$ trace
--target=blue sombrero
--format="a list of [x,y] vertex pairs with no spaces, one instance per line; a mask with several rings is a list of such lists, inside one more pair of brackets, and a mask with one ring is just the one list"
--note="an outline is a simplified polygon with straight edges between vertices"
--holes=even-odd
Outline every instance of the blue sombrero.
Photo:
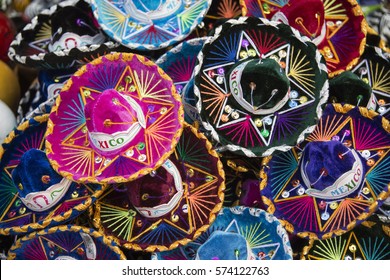
[[94,14],[100,25],[107,34],[116,41],[132,49],[143,50],[153,50],[165,48],[186,38],[202,20],[210,5],[212,0],[205,0],[183,1],[179,0],[157,1],[148,0],[144,1],[137,0],[133,1],[126,0],[116,1],[92,0],[91,4],[94,11]]
[[1,198],[0,211],[0,234],[7,235],[15,235],[28,233],[35,230],[62,224],[76,217],[85,211],[103,191],[105,185],[80,184],[67,180],[58,175],[50,165],[45,153],[45,134],[47,126],[48,114],[36,116],[24,122],[8,135],[0,149],[0,194]]
[[186,245],[170,251],[155,253],[152,256],[153,259],[162,260],[192,260],[196,259],[207,260],[287,260],[292,259],[292,250],[287,233],[279,221],[272,215],[261,209],[238,206],[230,208],[223,208],[209,229],[195,240]]

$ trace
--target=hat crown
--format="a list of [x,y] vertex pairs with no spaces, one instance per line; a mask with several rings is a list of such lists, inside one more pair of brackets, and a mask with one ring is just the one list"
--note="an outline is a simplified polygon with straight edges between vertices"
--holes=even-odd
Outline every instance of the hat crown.
[[[371,104],[372,94],[372,89],[369,84],[365,82],[361,79],[354,73],[350,71],[344,71],[334,78],[330,79],[329,84],[329,97],[330,101],[338,103],[346,103],[359,106],[368,106]],[[375,100],[373,103],[375,104]]]
[[332,199],[344,197],[351,193],[355,192],[363,182],[364,172],[362,162],[355,150],[350,149],[340,142],[333,140],[328,141],[317,141],[309,142],[305,147],[302,155],[300,164],[301,168],[301,174],[304,181],[308,188],[307,193],[320,198],[328,199]]
[[66,6],[58,9],[51,17],[51,25],[52,35],[51,42],[48,47],[50,51],[58,51],[95,44],[100,44],[105,41],[105,37],[95,25],[92,19],[87,12],[75,6]]
[[325,35],[324,32],[326,32],[325,19],[325,12],[324,5],[322,0],[290,0],[289,3],[283,6],[278,13],[275,14],[272,18],[272,20],[279,21],[289,25],[299,31],[304,35],[308,37],[314,41],[317,45],[321,42]]
[[199,248],[197,252],[196,259],[203,260],[246,260],[251,258],[252,253],[249,245],[245,238],[241,234],[233,232],[214,231],[206,241]]
[[286,103],[288,99],[288,95],[290,87],[290,83],[284,71],[278,62],[270,58],[265,58],[263,59],[254,59],[246,60],[234,67],[229,73],[229,83],[231,92],[236,101],[249,112],[259,115],[274,113]]
[[12,171],[12,179],[19,193],[19,196],[24,204],[31,210],[40,212],[52,208],[63,196],[66,192],[71,182],[58,174],[51,166],[44,152],[37,149],[30,149],[23,154],[17,167]]
[[114,89],[107,89],[93,101],[86,103],[84,110],[89,137],[92,143],[102,154],[109,155],[125,148],[130,141],[136,137],[140,130],[146,126],[143,111],[139,104],[132,97],[120,93]]
[[137,180],[134,185],[127,187],[127,193],[130,201],[138,212],[142,215],[149,218],[158,218],[168,213],[173,210],[181,198],[184,192],[182,184],[181,174],[173,162],[168,159],[161,167],[150,174],[144,176]]

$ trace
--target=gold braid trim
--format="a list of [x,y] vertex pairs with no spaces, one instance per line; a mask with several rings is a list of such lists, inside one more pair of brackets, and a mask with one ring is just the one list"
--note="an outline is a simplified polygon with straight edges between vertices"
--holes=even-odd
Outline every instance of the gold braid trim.
[[40,232],[34,232],[17,240],[14,245],[10,248],[7,260],[8,259],[11,260],[16,258],[16,254],[13,251],[20,248],[24,242],[28,241],[34,238],[42,236],[59,232],[63,232],[68,231],[77,233],[82,232],[87,234],[97,239],[102,238],[103,243],[110,248],[110,250],[115,252],[120,258],[120,260],[127,260],[124,254],[117,244],[116,244],[110,239],[106,236],[93,229],[87,228],[82,226],[72,225],[62,225],[58,226],[39,231]]

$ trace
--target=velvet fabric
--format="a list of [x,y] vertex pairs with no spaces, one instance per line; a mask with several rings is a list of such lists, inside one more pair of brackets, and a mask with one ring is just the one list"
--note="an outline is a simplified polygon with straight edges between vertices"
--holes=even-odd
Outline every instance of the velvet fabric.
[[199,247],[197,252],[196,259],[203,260],[247,260],[251,255],[251,251],[249,245],[246,240],[243,236],[237,233],[226,232],[217,230],[217,231],[212,232],[210,236],[204,244]]
[[292,27],[300,31],[304,35],[311,39],[315,39],[316,37],[320,36],[322,28],[325,23],[325,15],[324,4],[322,0],[290,0],[287,5],[285,5],[280,9],[280,13],[282,13],[288,20],[288,24]]
[[12,174],[12,178],[14,183],[18,190],[21,197],[26,197],[27,194],[35,192],[45,191],[49,187],[60,182],[63,178],[52,168],[46,156],[45,152],[37,149],[30,149],[23,154],[17,167],[13,170]]
[[287,232],[277,219],[272,215],[263,210],[255,208],[238,206],[228,208],[226,207],[221,210],[210,228],[196,239],[184,246],[180,246],[172,250],[164,252],[157,252],[152,255],[152,259],[163,260],[185,260],[206,259],[211,260],[215,259],[226,260],[292,260],[292,251],[291,246]]
[[329,101],[336,103],[345,103],[358,106],[365,106],[363,107],[371,106],[370,101],[371,101],[372,89],[369,84],[361,79],[354,73],[350,71],[345,71],[340,74],[329,81]]
[[146,175],[141,178],[137,180],[127,188],[127,192],[129,200],[134,206],[139,207],[152,207],[168,203],[172,197],[176,192],[174,184],[174,179],[172,175],[164,168],[160,168],[150,174]]
[[[113,144],[119,146],[118,138],[114,138],[117,133],[127,134],[126,132],[135,125],[140,127],[137,110],[125,99],[126,98],[114,89],[107,89],[97,96],[97,98],[87,103],[84,108],[84,113],[86,121],[86,126],[89,133],[105,134],[112,136],[112,139],[117,142]],[[91,139],[91,144],[97,149],[99,148],[98,140]],[[118,154],[117,149],[116,151],[111,153],[107,152],[103,152],[106,154]],[[125,150],[128,145],[124,145],[119,151]],[[144,116],[142,116],[142,117],[144,121]],[[90,138],[91,138],[91,134],[89,134]],[[110,139],[105,141],[111,141]]]
[[[349,148],[339,141],[329,140],[331,141],[318,141],[310,142],[305,146],[300,163],[302,172],[306,175],[310,182],[312,187],[319,190],[323,190],[332,185],[344,174],[349,171],[351,171],[356,160]],[[360,162],[360,156],[358,160]]]
[[[245,66],[242,71],[241,78],[239,83],[242,90],[243,98],[247,103],[252,105],[254,109],[270,109],[276,107],[281,100],[288,94],[290,87],[290,82],[280,65],[275,59],[268,58],[260,59],[244,60]],[[228,80],[234,76],[233,72],[240,67],[240,62],[236,67],[232,68],[226,76],[226,80]],[[234,90],[232,89],[233,94],[235,94]]]

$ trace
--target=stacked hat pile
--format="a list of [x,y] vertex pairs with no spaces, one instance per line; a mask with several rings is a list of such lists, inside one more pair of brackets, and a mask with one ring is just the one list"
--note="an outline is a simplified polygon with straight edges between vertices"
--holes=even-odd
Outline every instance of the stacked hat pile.
[[[358,3],[350,0],[271,1],[249,0],[179,0],[157,1],[124,0],[118,1],[93,0],[37,1],[22,3],[2,1],[2,8],[14,23],[21,19],[6,49],[6,66],[15,70],[22,93],[13,112],[13,130],[7,133],[0,150],[0,244],[7,259],[149,259],[180,260],[349,259],[388,259],[389,234],[390,156],[389,118],[390,66],[383,34],[369,21]],[[28,82],[22,76],[30,72]],[[369,34],[383,37],[369,39]]]

